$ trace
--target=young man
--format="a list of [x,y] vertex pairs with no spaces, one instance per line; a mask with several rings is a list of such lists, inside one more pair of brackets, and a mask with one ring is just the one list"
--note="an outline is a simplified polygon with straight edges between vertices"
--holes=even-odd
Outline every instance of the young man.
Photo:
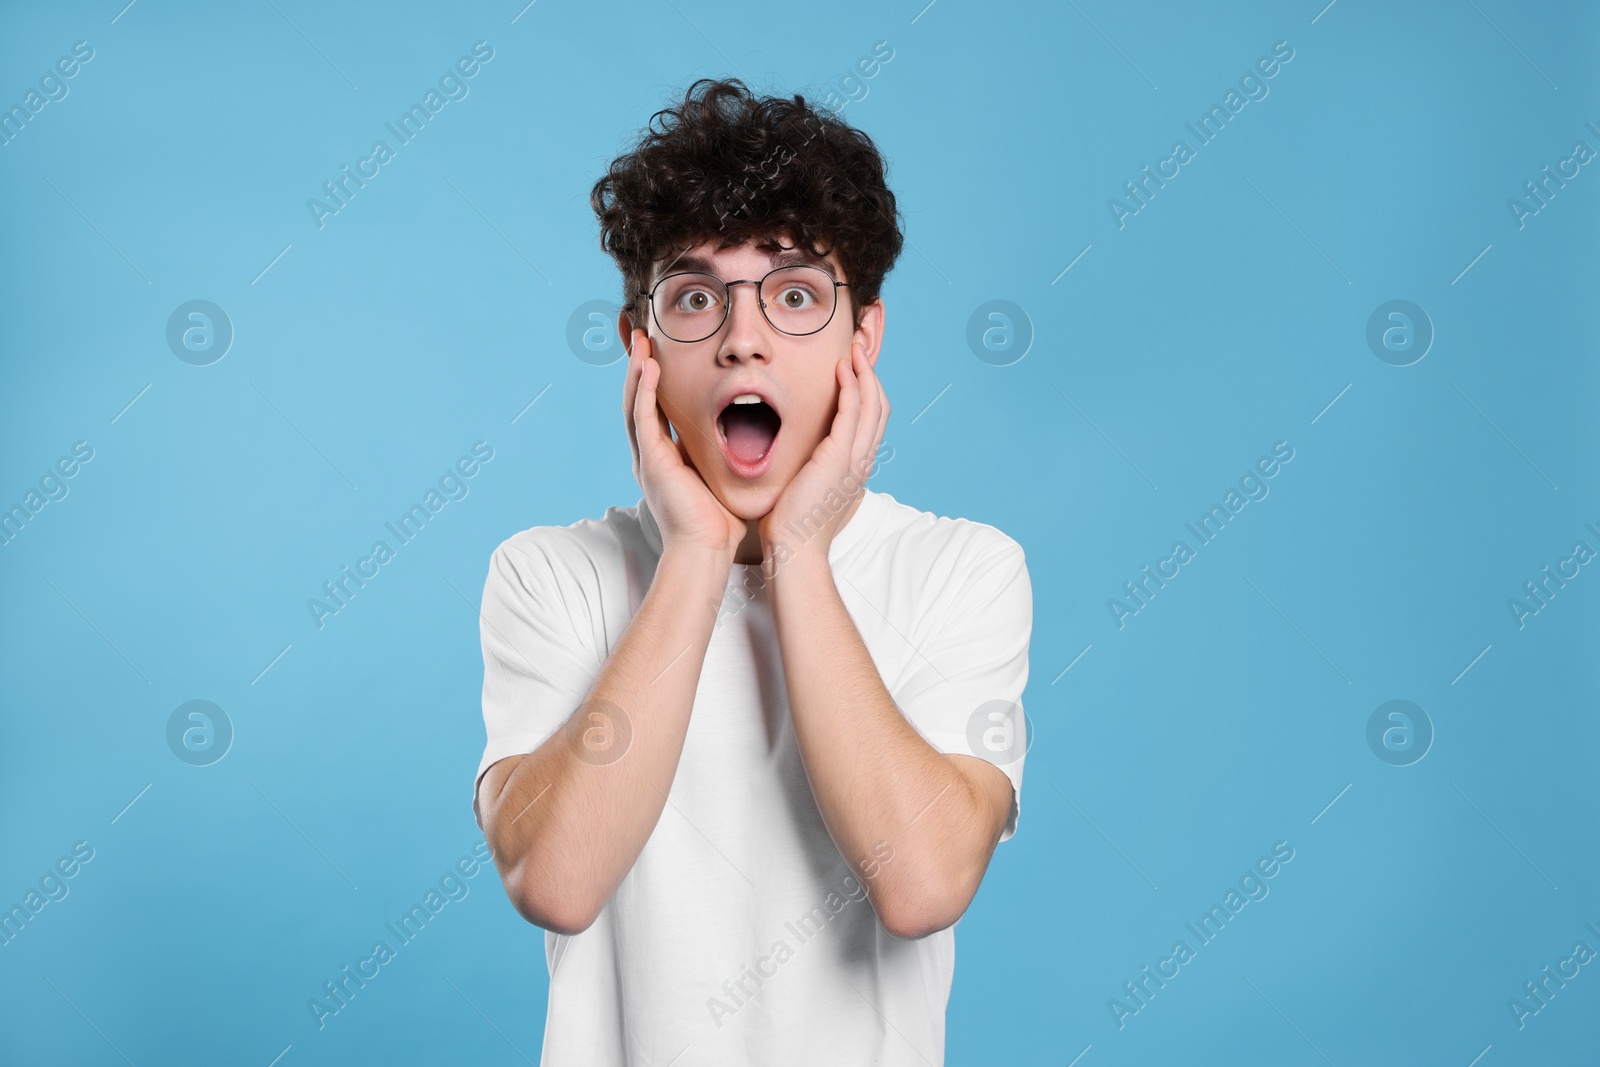
[[542,1064],[546,1066],[941,1064],[957,922],[974,895],[997,843],[1015,833],[1026,739],[1021,707],[1031,626],[1031,589],[1022,549],[993,526],[921,512],[865,487],[890,411],[875,369],[885,331],[879,288],[903,243],[881,158],[869,137],[795,98],[756,98],[738,81],[699,81],[592,190],[604,247],[621,267],[626,295],[617,326],[629,351],[622,406],[642,501],[566,527],[538,526],[510,537],[493,552],[482,605],[485,747],[473,802],[513,905],[545,930],[550,992]]

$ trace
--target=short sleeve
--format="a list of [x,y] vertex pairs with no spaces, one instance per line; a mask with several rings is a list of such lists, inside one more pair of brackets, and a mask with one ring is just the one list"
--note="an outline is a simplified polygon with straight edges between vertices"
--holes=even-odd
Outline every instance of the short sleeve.
[[478,802],[478,784],[487,768],[502,758],[531,752],[551,736],[581,703],[600,667],[591,636],[583,637],[568,603],[577,593],[562,586],[548,548],[526,534],[498,546],[491,557],[480,612],[480,632],[484,665],[482,709],[487,741],[473,784],[472,810],[479,829],[483,828]]
[[950,578],[954,593],[930,599],[937,617],[929,638],[920,644],[907,678],[893,696],[906,717],[931,746],[942,753],[971,755],[990,761],[1006,774],[1013,786],[1012,809],[999,841],[1014,837],[1020,815],[1020,790],[1028,739],[1021,699],[1027,680],[1032,617],[1031,584],[1022,547],[1004,536],[1001,545],[974,550],[971,563],[958,563]]

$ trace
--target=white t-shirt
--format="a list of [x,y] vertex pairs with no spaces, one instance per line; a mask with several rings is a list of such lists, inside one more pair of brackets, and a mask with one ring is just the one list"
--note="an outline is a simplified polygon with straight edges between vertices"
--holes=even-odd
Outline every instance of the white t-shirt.
[[[658,823],[630,871],[590,928],[571,936],[545,933],[550,987],[542,1067],[942,1065],[945,1012],[954,969],[954,928],[903,941],[886,932],[822,821],[794,736],[770,602],[758,565],[735,565],[703,665],[678,769]],[[1012,810],[1001,840],[1016,832],[1026,740],[1020,701],[1027,677],[1032,604],[1024,553],[1017,543],[990,525],[926,514],[869,489],[828,552],[836,586],[888,690],[909,722],[936,751],[980,756],[1000,766],[1013,784]],[[567,527],[532,527],[505,540],[492,555],[482,604],[486,745],[477,777],[499,759],[537,749],[578,706],[645,595],[661,553],[660,529],[643,501]]]

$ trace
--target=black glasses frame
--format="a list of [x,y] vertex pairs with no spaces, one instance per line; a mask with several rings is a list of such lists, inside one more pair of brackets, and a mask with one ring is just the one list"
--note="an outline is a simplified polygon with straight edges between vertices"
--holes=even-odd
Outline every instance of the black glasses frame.
[[[827,272],[805,264],[792,264],[775,268],[758,280],[750,279],[724,280],[713,274],[703,271],[677,271],[659,278],[649,292],[637,291],[634,299],[645,298],[650,302],[652,317],[665,336],[679,343],[688,344],[698,343],[711,337],[721,330],[731,310],[731,291],[733,286],[740,284],[752,284],[756,286],[756,296],[763,318],[777,331],[787,336],[809,336],[827,328],[838,309],[837,288],[848,287],[850,283],[835,281],[831,283],[835,289],[833,307],[827,320],[815,330],[795,334],[774,324],[767,312],[767,305],[760,295],[765,282],[772,274],[802,266],[827,276]],[[714,278],[723,284],[725,297],[723,316],[712,330],[701,338],[690,340],[685,340],[674,337],[668,332],[656,313],[654,297],[661,284],[670,278],[687,274],[694,274]]]

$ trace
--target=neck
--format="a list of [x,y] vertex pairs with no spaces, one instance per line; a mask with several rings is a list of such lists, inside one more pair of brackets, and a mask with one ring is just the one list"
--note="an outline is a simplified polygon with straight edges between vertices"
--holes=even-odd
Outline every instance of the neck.
[[[754,521],[748,521],[746,534],[736,550],[734,563],[746,565],[758,565],[764,562],[764,549],[761,539],[758,523]],[[864,499],[865,493],[860,493],[853,499],[832,531],[832,537],[836,537],[850,522]]]
[[757,522],[751,521],[747,523],[747,530],[745,536],[736,550],[735,563],[740,564],[761,564],[763,557],[763,550]]

